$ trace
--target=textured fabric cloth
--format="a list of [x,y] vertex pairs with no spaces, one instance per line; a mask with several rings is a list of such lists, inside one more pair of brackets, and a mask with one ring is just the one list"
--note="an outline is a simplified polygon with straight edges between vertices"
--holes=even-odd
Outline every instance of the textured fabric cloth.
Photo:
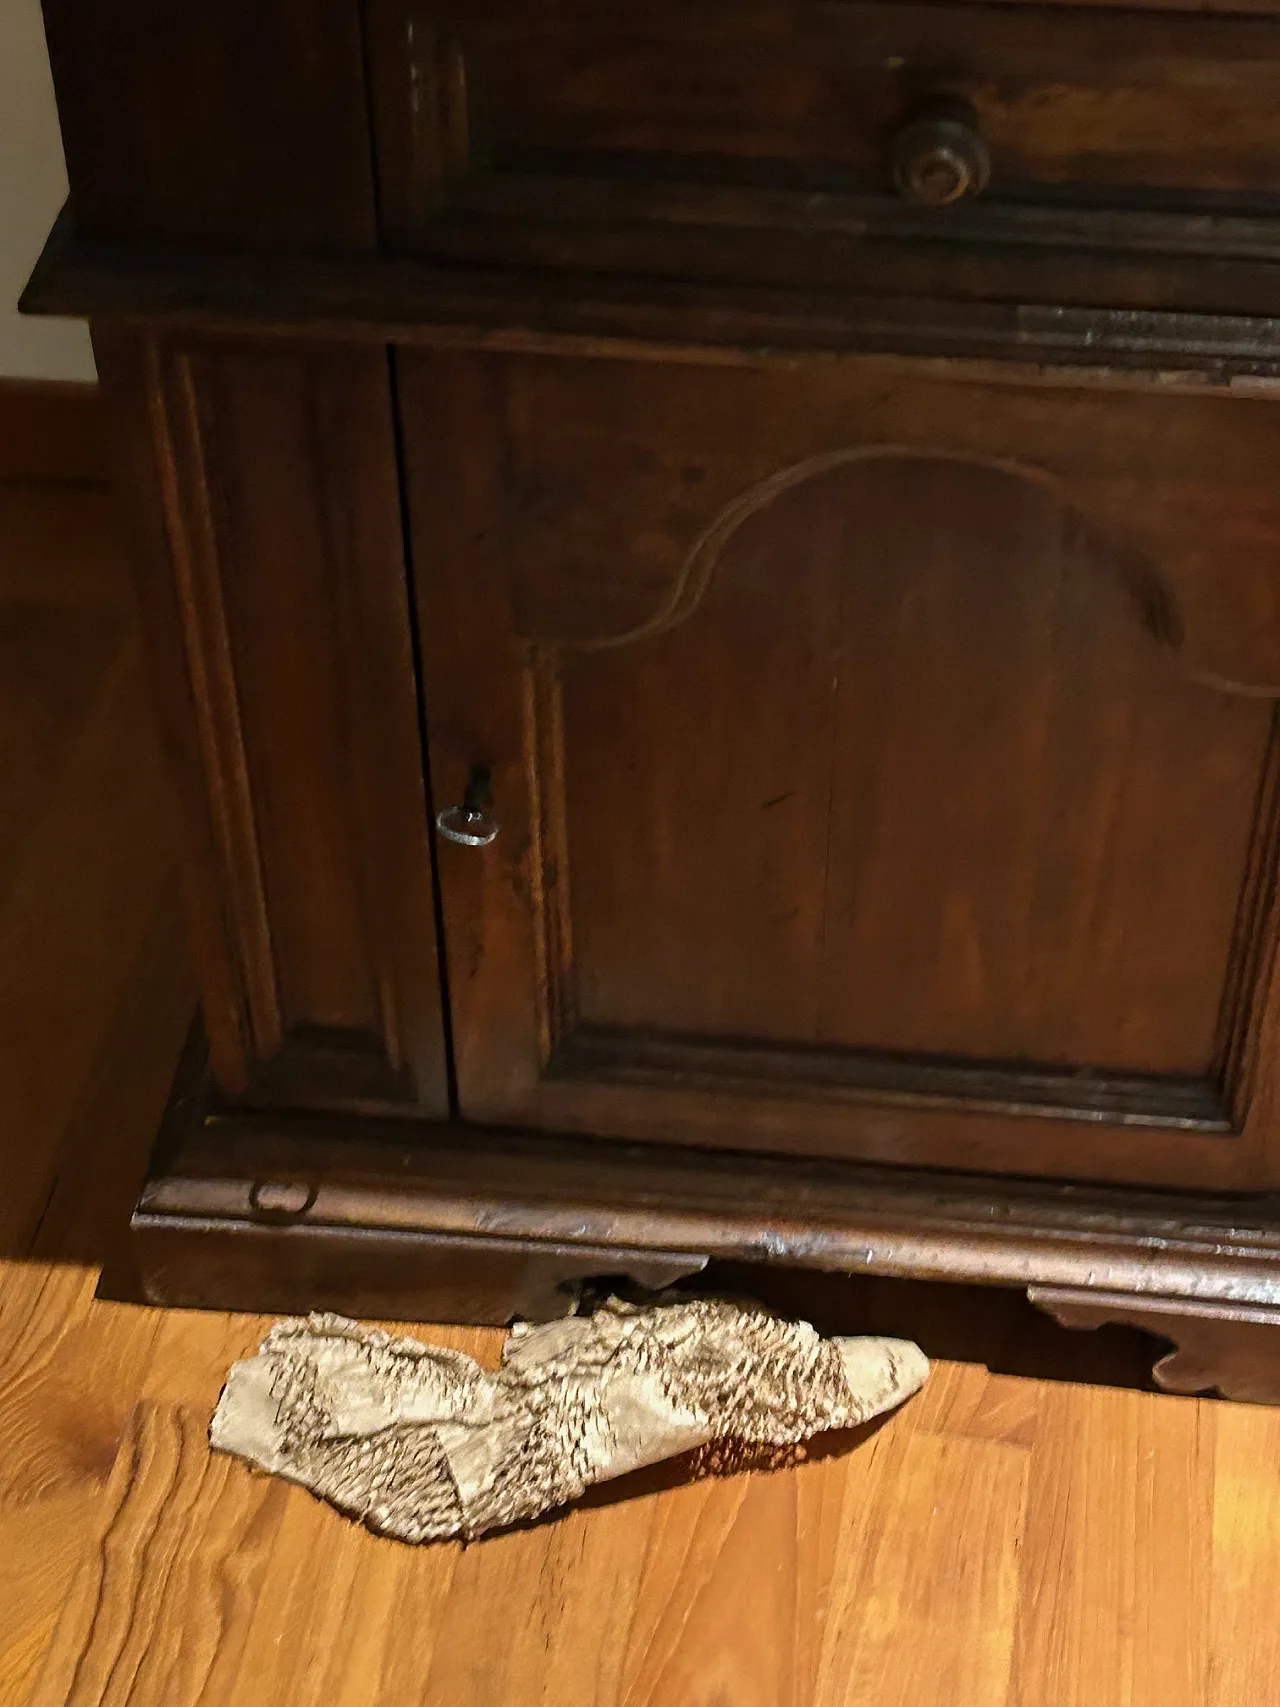
[[760,1308],[713,1300],[684,1300],[637,1308],[613,1299],[592,1314],[516,1331],[505,1342],[500,1370],[487,1371],[465,1354],[422,1345],[329,1314],[283,1322],[272,1329],[256,1357],[234,1365],[211,1424],[211,1445],[303,1485],[376,1530],[412,1542],[476,1535],[545,1513],[577,1498],[591,1485],[716,1440],[770,1448],[794,1447],[818,1432],[858,1424],[904,1400],[924,1382],[929,1365],[916,1345],[879,1338],[824,1339],[807,1323],[785,1321]]

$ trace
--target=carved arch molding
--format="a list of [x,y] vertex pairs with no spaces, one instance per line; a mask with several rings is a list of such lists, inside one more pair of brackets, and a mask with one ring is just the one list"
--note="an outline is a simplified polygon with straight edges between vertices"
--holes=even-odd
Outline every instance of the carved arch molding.
[[[508,551],[518,632],[529,645],[533,753],[548,798],[542,857],[573,886],[571,850],[564,840],[564,802],[553,795],[565,772],[563,687],[589,659],[694,629],[726,577],[751,572],[754,533],[767,537],[767,555],[754,572],[795,586],[796,599],[827,599],[835,583],[805,580],[805,527],[843,530],[837,550],[847,579],[880,584],[867,607],[889,606],[913,574],[910,549],[925,539],[933,585],[920,592],[922,620],[939,625],[962,611],[973,638],[999,666],[1006,661],[983,628],[1007,631],[1011,670],[1022,638],[1036,636],[1037,667],[1052,671],[1054,626],[1065,631],[1064,668],[1078,678],[1057,714],[1068,717],[1099,682],[1115,684],[1122,717],[1132,714],[1122,686],[1129,676],[1165,684],[1160,705],[1189,736],[1187,764],[1212,770],[1229,753],[1241,873],[1275,868],[1280,841],[1275,800],[1275,729],[1270,701],[1280,696],[1280,659],[1271,670],[1266,626],[1240,621],[1232,651],[1230,622],[1198,627],[1204,540],[1180,527],[1175,501],[1153,530],[1140,501],[1128,515],[1041,466],[942,447],[887,443],[834,449],[782,466],[726,497],[731,468],[707,479],[637,456],[632,482],[620,478],[610,491],[603,525],[576,526],[588,506],[573,477],[529,478],[516,461]],[[1220,883],[1221,941],[1230,943],[1224,982],[1208,999],[1220,1003],[1206,1086],[1219,1113],[1197,1111],[1203,1130],[1242,1129],[1250,1106],[1254,1065],[1247,1042],[1257,1018],[1271,923],[1264,889],[1241,891]],[[572,936],[563,887],[558,937],[543,946],[552,974],[551,1033],[569,1034],[575,1002],[574,968],[563,960]],[[952,562],[933,536],[967,542]],[[1203,720],[1213,726],[1202,756],[1195,744]],[[906,542],[906,561],[895,552],[895,529]],[[1101,1070],[1106,1057],[1085,1054]],[[785,548],[795,540],[794,568]]]
[[[1276,508],[1274,538],[1257,540],[1256,562],[1242,563],[1239,542],[1220,543],[1238,570],[1234,590],[1214,574],[1214,547],[1165,499],[1156,508],[1160,526],[1132,511],[1117,513],[1115,502],[1096,502],[1053,472],[1033,464],[930,445],[874,444],[827,451],[779,468],[732,497],[702,523],[696,505],[663,503],[644,481],[616,493],[615,531],[594,566],[580,557],[557,563],[555,547],[539,541],[527,578],[517,551],[515,601],[524,638],[586,650],[626,645],[664,632],[693,616],[709,590],[735,535],[792,493],[832,480],[845,484],[848,502],[856,508],[859,485],[903,471],[953,470],[985,484],[992,510],[1036,492],[1057,508],[1064,534],[1082,568],[1102,569],[1125,593],[1141,629],[1176,658],[1188,677],[1221,691],[1269,699],[1280,698],[1280,646],[1272,646],[1270,582],[1280,578],[1280,507]],[[517,472],[516,517],[523,526],[554,528],[560,548],[575,531],[554,500],[574,497],[572,486],[550,494],[533,480],[522,490]],[[1209,578],[1218,607],[1210,621],[1204,609]],[[849,572],[859,572],[855,552]]]

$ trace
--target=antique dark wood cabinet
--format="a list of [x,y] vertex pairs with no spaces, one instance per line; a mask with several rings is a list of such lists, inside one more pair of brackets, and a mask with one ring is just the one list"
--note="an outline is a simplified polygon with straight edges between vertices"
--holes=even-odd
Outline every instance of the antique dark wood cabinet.
[[44,1],[73,194],[27,292],[32,311],[89,315],[137,529],[139,576],[163,718],[190,825],[190,917],[204,997],[132,1230],[145,1289],[155,1301],[491,1320],[565,1310],[585,1278],[663,1285],[718,1260],[1019,1285],[1066,1323],[1137,1322],[1176,1343],[1157,1371],[1168,1387],[1280,1399],[1280,46],[1280,10],[888,0],[207,0]]

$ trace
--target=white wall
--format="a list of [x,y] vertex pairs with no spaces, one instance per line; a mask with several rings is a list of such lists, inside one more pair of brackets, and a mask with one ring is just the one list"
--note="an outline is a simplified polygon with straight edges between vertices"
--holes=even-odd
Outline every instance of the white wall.
[[15,304],[66,194],[66,178],[39,4],[39,0],[0,0],[0,376],[83,380],[95,377],[87,330],[81,323],[19,317]]

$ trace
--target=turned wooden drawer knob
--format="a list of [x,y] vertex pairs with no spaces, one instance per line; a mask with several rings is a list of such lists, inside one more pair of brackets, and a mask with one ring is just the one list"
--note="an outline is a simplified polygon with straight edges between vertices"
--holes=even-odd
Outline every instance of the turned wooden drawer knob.
[[932,104],[902,125],[893,138],[892,167],[895,188],[903,198],[922,206],[940,207],[979,194],[990,180],[990,154],[977,127],[976,113],[964,102],[948,101]]

